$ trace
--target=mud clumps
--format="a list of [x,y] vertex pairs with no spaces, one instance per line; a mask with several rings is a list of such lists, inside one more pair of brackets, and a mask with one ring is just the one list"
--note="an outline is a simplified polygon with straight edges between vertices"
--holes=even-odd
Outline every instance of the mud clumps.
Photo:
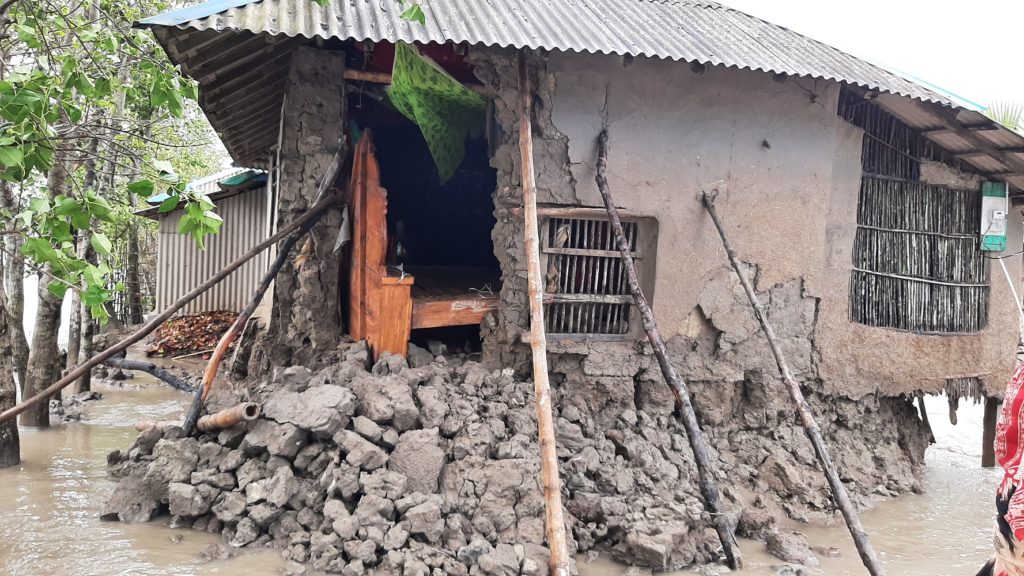
[[[222,533],[230,547],[279,547],[290,573],[391,574],[547,574],[547,555],[532,384],[516,379],[511,370],[494,371],[466,358],[415,356],[412,368],[399,356],[385,356],[368,371],[366,346],[360,343],[343,351],[338,361],[314,373],[300,366],[280,370],[248,392],[265,406],[262,419],[197,438],[182,438],[178,426],[153,427],[141,433],[129,450],[109,455],[110,473],[121,480],[103,511],[104,518],[138,523],[165,511],[197,529]],[[620,561],[655,569],[670,569],[719,560],[719,544],[699,495],[696,470],[683,429],[655,395],[663,393],[653,380],[645,385],[626,379],[595,381],[584,395],[571,380],[556,385],[555,422],[570,553],[604,550]],[[726,500],[726,512],[748,532],[766,539],[777,533],[772,514],[827,512],[827,496],[814,474],[813,455],[804,452],[797,425],[779,411],[762,423],[773,430],[743,430],[733,417],[708,430]],[[838,424],[865,412],[852,402],[829,418],[833,435],[854,434]],[[212,396],[210,411],[234,404],[238,398]],[[873,474],[865,486],[851,485],[852,492],[873,490],[878,483]],[[709,392],[699,385],[695,400],[701,405]],[[757,510],[741,520],[739,510]],[[207,556],[223,556],[221,546]]]

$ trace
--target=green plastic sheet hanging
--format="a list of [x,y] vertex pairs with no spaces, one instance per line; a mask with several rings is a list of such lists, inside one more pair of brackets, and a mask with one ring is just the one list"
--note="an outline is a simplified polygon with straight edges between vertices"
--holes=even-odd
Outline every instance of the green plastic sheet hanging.
[[420,55],[417,50],[408,44],[397,43],[392,79],[388,95],[391,104],[406,117],[419,126],[436,165],[441,183],[445,183],[455,174],[465,155],[465,141],[468,136],[481,136],[484,126],[485,97],[471,91],[452,77],[431,60]]

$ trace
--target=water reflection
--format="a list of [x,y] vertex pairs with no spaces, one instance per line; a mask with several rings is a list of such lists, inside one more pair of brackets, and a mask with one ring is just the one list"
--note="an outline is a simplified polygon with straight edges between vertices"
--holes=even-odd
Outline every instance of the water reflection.
[[197,555],[202,546],[219,540],[218,536],[169,527],[166,522],[132,525],[99,521],[99,508],[115,484],[106,477],[105,458],[108,451],[125,448],[135,433],[131,426],[139,420],[164,420],[180,417],[186,397],[140,377],[132,383],[145,385],[139,390],[103,390],[104,400],[88,404],[82,423],[58,425],[47,431],[22,430],[22,466],[0,471],[0,573],[16,576],[48,576],[68,574],[79,576],[139,575],[180,576],[207,574],[235,574],[276,573],[280,558],[274,550],[207,565]]

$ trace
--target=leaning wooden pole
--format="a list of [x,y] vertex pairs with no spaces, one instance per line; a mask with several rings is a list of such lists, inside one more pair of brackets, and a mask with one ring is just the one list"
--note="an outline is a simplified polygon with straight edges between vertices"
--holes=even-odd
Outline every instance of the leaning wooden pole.
[[713,198],[704,193],[701,198],[720,236],[730,262],[735,271],[753,309],[756,317],[766,337],[780,373],[799,414],[805,432],[811,443],[831,489],[834,500],[845,520],[862,561],[869,573],[875,576],[884,576],[884,571],[880,561],[870,542],[832,460],[819,428],[804,397],[799,385],[787,363],[763,308],[746,274],[729,242],[722,224],[715,208]]
[[659,333],[652,310],[640,286],[630,246],[625,236],[620,218],[611,195],[606,174],[607,164],[608,132],[604,129],[599,136],[599,150],[596,167],[596,179],[620,253],[629,287],[635,304],[640,311],[645,331],[666,382],[675,397],[676,413],[686,431],[698,472],[699,486],[706,509],[713,519],[715,528],[721,542],[728,566],[734,570],[742,569],[742,558],[727,518],[722,512],[721,498],[705,439],[698,422],[685,380],[677,373],[668,359],[666,347]]
[[536,187],[533,159],[532,124],[531,118],[532,100],[525,54],[522,50],[518,54],[520,116],[519,121],[523,200],[525,224],[525,249],[527,258],[531,345],[539,444],[541,451],[541,464],[542,482],[546,507],[546,524],[548,544],[550,551],[550,573],[554,576],[567,576],[570,572],[570,559],[567,550],[554,431],[547,361],[546,339],[543,314],[543,283],[540,264]]
[[76,380],[95,367],[147,336],[175,313],[190,302],[217,284],[249,260],[280,241],[312,219],[319,218],[321,213],[334,204],[335,198],[326,198],[313,206],[293,222],[283,227],[274,235],[257,245],[176,301],[159,315],[136,331],[110,347],[91,357],[59,380],[42,391],[0,414],[0,422],[7,421],[35,405],[45,401],[51,396]]
[[193,401],[183,422],[182,431],[183,436],[190,436],[196,427],[203,406],[209,395],[223,358],[230,346],[242,331],[263,299],[267,291],[286,261],[291,250],[300,239],[313,228],[320,218],[316,218],[307,221],[290,235],[282,244],[275,259],[271,264],[247,305],[241,311],[232,325],[221,337],[204,371],[201,384],[195,391]]

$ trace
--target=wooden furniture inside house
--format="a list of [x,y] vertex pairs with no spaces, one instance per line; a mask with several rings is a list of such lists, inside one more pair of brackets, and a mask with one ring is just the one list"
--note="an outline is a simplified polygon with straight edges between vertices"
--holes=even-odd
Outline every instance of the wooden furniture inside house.
[[367,339],[374,361],[384,352],[406,355],[412,330],[479,324],[486,314],[497,309],[498,295],[485,287],[496,289],[501,285],[493,270],[473,268],[420,266],[405,270],[388,264],[387,192],[380,184],[380,168],[375,156],[372,133],[368,130],[361,135],[354,152],[350,185],[346,191],[352,229],[349,289],[349,313],[350,335],[355,340]]

